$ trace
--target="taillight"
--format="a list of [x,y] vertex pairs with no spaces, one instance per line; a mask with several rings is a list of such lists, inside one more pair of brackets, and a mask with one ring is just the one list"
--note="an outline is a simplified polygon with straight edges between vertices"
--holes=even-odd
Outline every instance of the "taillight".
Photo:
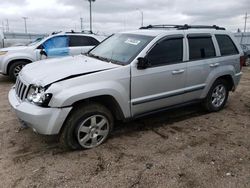
[[246,60],[245,56],[241,56],[240,59],[240,69],[242,69],[242,68],[245,64]]

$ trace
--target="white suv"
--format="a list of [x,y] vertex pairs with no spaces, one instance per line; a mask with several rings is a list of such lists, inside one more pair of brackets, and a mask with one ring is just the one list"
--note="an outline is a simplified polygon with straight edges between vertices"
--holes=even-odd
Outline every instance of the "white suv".
[[90,33],[86,33],[82,32],[78,33],[74,32],[58,32],[60,33],[53,34],[45,38],[39,39],[31,43],[26,46],[20,46],[14,47],[4,48],[0,50],[0,73],[9,76],[13,80],[15,80],[18,74],[23,67],[25,65],[32,62],[48,58],[60,57],[70,55],[77,55],[88,52],[92,48],[100,43],[105,37]]
[[126,120],[138,118],[156,112],[197,102],[202,102],[207,110],[213,112],[221,110],[226,103],[230,91],[234,91],[239,83],[241,76],[241,69],[244,59],[242,50],[230,32],[216,26],[210,27],[195,27],[185,26],[175,26],[171,29],[167,26],[150,26],[139,30],[114,34],[85,55],[50,60],[46,60],[42,63],[33,63],[24,67],[18,77],[16,84],[9,93],[9,102],[15,110],[18,117],[36,132],[47,135],[60,134],[62,144],[72,149],[96,147],[108,137],[116,120]]

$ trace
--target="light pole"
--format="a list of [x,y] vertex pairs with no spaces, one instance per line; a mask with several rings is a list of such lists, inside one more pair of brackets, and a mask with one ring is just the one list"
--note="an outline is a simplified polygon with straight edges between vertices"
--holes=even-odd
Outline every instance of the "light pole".
[[244,36],[246,32],[246,27],[247,29],[246,25],[247,27],[247,20],[249,16],[248,17],[247,11],[244,18],[245,19],[244,26],[244,32],[242,34],[240,44],[242,44],[243,40],[243,36]]
[[141,14],[141,27],[143,27],[144,23],[143,24],[144,20],[144,14],[142,10],[137,8],[137,9]]
[[244,18],[245,19],[244,28],[244,34],[246,31],[247,20],[249,16],[248,17],[247,11]]
[[27,17],[21,17],[24,19],[25,29],[25,33],[27,33],[27,25],[26,20],[29,18]]
[[95,0],[87,0],[90,4],[90,32],[92,32],[92,2],[95,2]]
[[81,27],[81,31],[83,31],[83,19],[84,18],[80,17]]

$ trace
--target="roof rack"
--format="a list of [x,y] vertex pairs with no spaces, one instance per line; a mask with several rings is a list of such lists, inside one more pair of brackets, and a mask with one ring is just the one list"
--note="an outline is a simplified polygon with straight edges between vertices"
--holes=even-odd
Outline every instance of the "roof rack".
[[81,34],[94,34],[92,31],[84,30],[80,32],[76,32],[73,30],[69,31],[71,32],[65,32],[68,33],[74,33],[78,34],[76,33]]
[[51,35],[55,35],[61,33],[63,31],[55,31],[51,33]]
[[217,26],[217,25],[208,26],[206,25],[190,25],[186,24],[182,25],[174,25],[164,24],[162,25],[150,25],[139,28],[142,29],[175,29],[179,30],[196,29],[212,29],[221,30],[225,30],[225,28]]

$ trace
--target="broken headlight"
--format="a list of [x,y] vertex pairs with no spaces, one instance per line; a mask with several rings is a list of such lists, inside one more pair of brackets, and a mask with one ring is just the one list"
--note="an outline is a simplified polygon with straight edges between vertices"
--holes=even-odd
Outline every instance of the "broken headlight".
[[32,103],[40,106],[47,107],[49,103],[51,98],[52,98],[52,94],[50,93],[45,93],[45,88],[40,86],[32,85],[31,85],[29,89],[28,95],[27,96],[27,100]]

